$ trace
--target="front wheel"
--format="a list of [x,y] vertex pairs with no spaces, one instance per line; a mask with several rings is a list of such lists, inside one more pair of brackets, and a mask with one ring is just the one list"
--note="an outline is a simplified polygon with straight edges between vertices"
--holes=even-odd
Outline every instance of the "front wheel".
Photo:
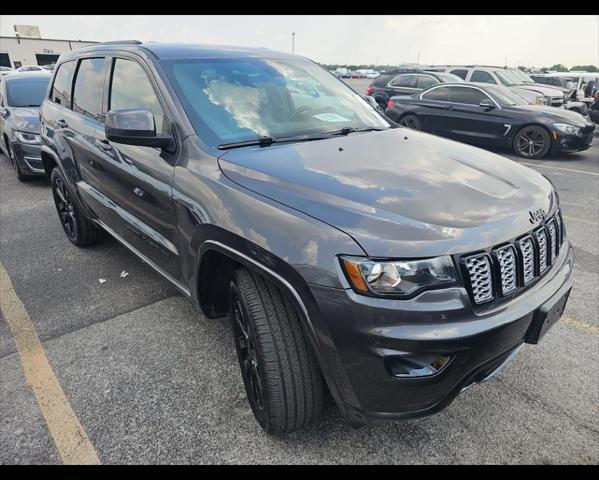
[[70,192],[67,186],[66,180],[58,168],[54,168],[51,174],[51,179],[53,198],[60,221],[64,231],[70,241],[77,246],[89,246],[101,242],[105,235],[103,230],[86,217],[74,201]]
[[513,147],[515,153],[520,157],[538,159],[544,157],[548,152],[551,146],[551,140],[548,132],[543,127],[537,126],[529,126],[521,129],[517,134],[514,140]]
[[16,171],[18,180],[21,182],[25,182],[30,181],[31,177],[24,174],[21,169],[13,149],[11,145],[7,140],[6,145],[11,163],[13,167]]
[[304,428],[318,418],[324,403],[324,381],[314,354],[303,330],[298,313],[292,304],[279,288],[260,276],[245,269],[240,269],[234,272],[229,291],[230,315],[237,354],[248,401],[257,421],[267,433],[279,435]]
[[398,123],[401,125],[414,130],[421,130],[422,126],[420,121],[419,118],[414,115],[409,115],[402,117]]

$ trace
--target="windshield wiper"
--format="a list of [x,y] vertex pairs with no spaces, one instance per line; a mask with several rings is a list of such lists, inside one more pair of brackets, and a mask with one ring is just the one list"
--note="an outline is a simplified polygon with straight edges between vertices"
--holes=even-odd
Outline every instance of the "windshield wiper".
[[349,127],[345,127],[341,129],[336,131],[328,132],[327,133],[331,135],[347,135],[350,133],[360,132],[373,131],[380,131],[384,130],[383,128],[375,127],[367,127],[361,128]]
[[339,130],[328,132],[282,137],[277,137],[263,136],[248,140],[221,144],[216,147],[220,150],[239,148],[249,146],[254,146],[267,147],[275,143],[301,142],[306,141],[311,141],[325,139],[340,135],[348,135],[349,133],[371,131],[375,130],[379,131],[384,129],[373,127],[369,127],[358,129],[351,127],[345,127]]

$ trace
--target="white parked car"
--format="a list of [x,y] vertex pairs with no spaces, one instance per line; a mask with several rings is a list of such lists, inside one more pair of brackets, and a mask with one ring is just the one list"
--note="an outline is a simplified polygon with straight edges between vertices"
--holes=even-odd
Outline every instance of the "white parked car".
[[15,72],[24,72],[41,71],[45,71],[41,66],[33,65],[24,65],[22,66],[17,68]]

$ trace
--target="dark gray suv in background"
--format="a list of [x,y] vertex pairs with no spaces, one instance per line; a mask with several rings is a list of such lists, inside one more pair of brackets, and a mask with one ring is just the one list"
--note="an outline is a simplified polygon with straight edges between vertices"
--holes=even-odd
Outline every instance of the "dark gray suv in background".
[[496,374],[525,343],[535,344],[562,314],[570,290],[573,255],[561,217],[558,195],[550,182],[538,173],[492,153],[431,135],[392,126],[364,99],[309,59],[266,50],[132,42],[95,45],[61,55],[41,111],[43,160],[61,223],[70,241],[79,247],[95,244],[108,232],[191,298],[208,318],[229,317],[249,403],[261,427],[276,435],[304,427],[317,418],[329,391],[343,416],[355,424],[430,414],[447,406],[461,391]]

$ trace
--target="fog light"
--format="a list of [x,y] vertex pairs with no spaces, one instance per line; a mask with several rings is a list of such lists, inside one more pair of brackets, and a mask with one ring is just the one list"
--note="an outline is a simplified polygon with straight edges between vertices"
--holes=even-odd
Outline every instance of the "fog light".
[[395,355],[389,356],[385,358],[386,365],[391,374],[398,377],[412,377],[410,378],[429,376],[436,374],[447,366],[451,360],[452,356],[445,354],[432,354],[414,355],[410,354],[405,356]]

